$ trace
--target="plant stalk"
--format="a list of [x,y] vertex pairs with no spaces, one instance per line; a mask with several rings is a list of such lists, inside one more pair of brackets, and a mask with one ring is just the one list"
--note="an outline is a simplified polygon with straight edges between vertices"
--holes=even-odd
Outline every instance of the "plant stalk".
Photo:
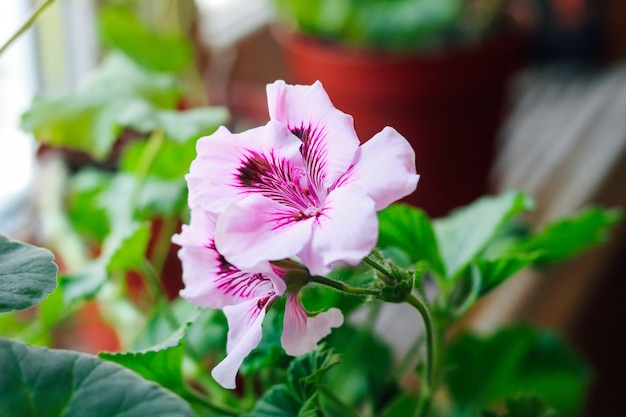
[[342,292],[355,295],[372,296],[376,297],[379,296],[379,291],[374,289],[361,288],[353,287],[347,285],[341,282],[322,276],[315,275],[310,277],[312,283],[313,282],[327,286],[335,289]]
[[45,10],[47,8],[54,3],[55,0],[48,0],[43,3],[35,10],[31,16],[0,48],[0,56],[24,33],[32,26],[34,25],[39,17]]
[[406,301],[411,305],[416,308],[423,320],[425,328],[426,344],[426,361],[425,374],[422,383],[420,404],[415,415],[417,417],[423,417],[427,415],[432,397],[436,390],[437,378],[435,370],[439,355],[438,352],[439,345],[436,337],[432,316],[428,308],[424,302],[413,294],[409,294]]

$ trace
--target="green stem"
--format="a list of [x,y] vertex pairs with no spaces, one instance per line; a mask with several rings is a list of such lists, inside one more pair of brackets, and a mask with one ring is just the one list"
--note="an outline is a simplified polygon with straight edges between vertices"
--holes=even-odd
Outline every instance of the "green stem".
[[47,0],[37,9],[35,11],[31,16],[9,39],[5,44],[0,47],[0,56],[25,32],[37,21],[38,17],[42,14],[44,10],[52,4],[56,0]]
[[431,399],[436,389],[435,361],[438,360],[438,345],[433,324],[433,319],[427,306],[421,299],[410,293],[406,301],[411,305],[416,308],[423,320],[425,328],[426,342],[426,359],[425,376],[423,379],[423,384],[421,390],[421,397],[420,406],[417,411],[416,416],[421,417],[425,416],[429,408]]
[[336,281],[326,277],[317,275],[315,276],[311,276],[311,282],[313,282],[324,285],[349,294],[357,295],[372,296],[376,297],[380,294],[378,290],[372,289],[352,287],[338,281]]
[[160,300],[162,305],[161,307],[164,311],[167,320],[174,329],[178,328],[181,325],[171,309],[158,275],[149,261],[145,259],[144,260],[141,267],[141,270],[146,280],[149,290],[156,299]]
[[132,197],[133,200],[131,205],[134,209],[137,204],[137,200],[141,189],[144,184],[151,166],[159,151],[164,142],[164,133],[160,130],[155,130],[151,134],[141,155],[135,171],[135,182]]

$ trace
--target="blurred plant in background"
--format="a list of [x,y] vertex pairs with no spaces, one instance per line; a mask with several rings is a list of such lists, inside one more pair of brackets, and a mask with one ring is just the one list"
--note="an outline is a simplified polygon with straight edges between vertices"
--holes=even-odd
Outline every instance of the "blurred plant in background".
[[507,0],[364,0],[325,0],[319,1],[297,0],[275,0],[274,2],[279,19],[282,23],[308,35],[329,41],[360,48],[397,51],[412,51],[475,43],[489,36],[507,29],[510,25],[510,18],[507,13]]
[[[50,251],[0,237],[0,414],[15,416],[64,416],[68,415],[265,416],[575,416],[580,411],[591,370],[556,334],[518,324],[486,336],[460,332],[455,327],[475,303],[527,266],[543,267],[569,258],[607,239],[609,229],[619,220],[620,212],[593,207],[556,221],[539,231],[530,230],[523,217],[534,206],[530,198],[518,190],[482,198],[435,221],[418,208],[397,203],[378,213],[379,231],[377,247],[358,267],[336,269],[301,289],[302,302],[309,312],[339,307],[347,321],[325,338],[317,350],[294,358],[287,355],[280,344],[285,301],[277,300],[265,317],[262,340],[240,367],[237,390],[223,389],[209,373],[226,355],[227,322],[221,310],[201,309],[179,298],[180,270],[170,238],[189,217],[185,176],[196,153],[196,141],[229,121],[227,110],[203,104],[193,67],[194,51],[182,26],[151,26],[144,13],[153,7],[172,17],[153,2],[112,2],[101,11],[100,30],[108,49],[98,70],[76,91],[63,97],[38,97],[23,117],[22,126],[40,141],[42,226],[48,233],[39,243]],[[374,328],[380,313],[391,304],[407,304],[414,310],[398,319],[407,329],[425,326],[403,355]],[[441,2],[441,6],[458,12],[458,2]]]

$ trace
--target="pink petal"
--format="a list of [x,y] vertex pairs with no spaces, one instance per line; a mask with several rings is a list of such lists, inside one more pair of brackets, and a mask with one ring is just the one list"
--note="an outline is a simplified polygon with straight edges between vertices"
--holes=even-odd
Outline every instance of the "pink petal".
[[354,129],[352,117],[336,109],[319,81],[310,86],[302,85],[288,85],[283,81],[278,81],[267,85],[267,93],[270,118],[284,123],[291,131],[303,141],[303,146],[302,150],[310,180],[315,190],[321,193],[332,185],[351,165],[359,145],[359,141]]
[[243,198],[252,193],[272,193],[275,189],[282,190],[281,184],[289,180],[282,177],[303,175],[305,169],[300,152],[301,143],[280,123],[270,122],[266,125],[235,134],[231,133],[224,127],[220,127],[213,135],[200,139],[197,144],[197,158],[191,163],[190,172],[186,177],[189,188],[189,197],[191,204],[196,204],[213,213],[221,213],[235,198]]
[[391,127],[386,127],[360,147],[360,156],[355,165],[347,175],[343,184],[355,183],[365,190],[376,203],[376,210],[380,210],[403,197],[409,195],[415,190],[419,177],[416,172],[414,151],[404,137]]
[[216,244],[219,251],[232,263],[244,269],[254,269],[257,264],[270,261],[288,258],[300,251],[310,237],[313,218],[299,220],[300,213],[259,195],[252,195],[241,201],[228,207],[218,219],[216,233]]
[[352,265],[356,265],[371,252],[376,243],[378,235],[378,221],[373,201],[359,187],[353,186],[334,189],[328,196],[321,216],[317,218],[313,225],[313,231],[311,239],[298,255],[313,275],[329,273],[335,263],[346,263]]
[[253,299],[237,305],[225,307],[224,312],[227,318],[229,328],[227,346],[227,357],[215,367],[211,373],[214,379],[221,385],[226,388],[232,389],[236,387],[236,374],[246,356],[259,344],[262,337],[262,323],[265,316],[266,310],[265,306],[273,301],[272,297],[268,296],[266,297]]
[[256,272],[245,272],[229,263],[225,259],[215,248],[213,237],[215,226],[215,219],[211,214],[199,208],[194,208],[191,212],[191,218],[190,225],[183,225],[181,233],[173,236],[172,241],[181,246],[178,254],[183,266],[183,279],[185,287],[180,293],[182,297],[193,303],[202,307],[221,308],[225,306],[240,303],[250,298],[255,298],[273,291],[282,294],[286,285],[283,280],[274,273],[269,263],[258,264]]
[[287,301],[285,311],[283,331],[281,339],[281,343],[287,354],[297,356],[314,350],[320,340],[331,332],[331,328],[335,328],[341,326],[343,322],[343,317],[341,311],[336,308],[332,308],[325,312],[317,315],[313,317],[309,317],[298,297],[297,293],[290,293]]

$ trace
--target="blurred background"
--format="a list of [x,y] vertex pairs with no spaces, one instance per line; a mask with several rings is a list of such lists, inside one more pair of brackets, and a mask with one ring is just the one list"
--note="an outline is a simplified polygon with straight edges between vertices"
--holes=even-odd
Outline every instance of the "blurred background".
[[[35,25],[0,57],[0,232],[19,239],[46,241],[48,232],[40,218],[48,211],[40,164],[42,149],[21,126],[21,118],[37,94],[66,94],[77,90],[112,48],[141,59],[152,70],[178,72],[190,90],[181,106],[207,104],[225,106],[230,113],[229,126],[236,130],[266,123],[265,84],[280,78],[292,83],[309,83],[321,79],[336,107],[354,116],[357,130],[363,142],[388,123],[406,136],[416,150],[418,172],[422,175],[416,194],[406,199],[437,218],[485,193],[512,188],[526,189],[538,202],[530,221],[537,226],[590,204],[626,207],[626,4],[623,0],[381,1],[197,0],[56,0]],[[619,415],[626,368],[623,318],[625,309],[626,232],[621,224],[608,244],[556,269],[524,272],[488,298],[471,313],[466,324],[484,332],[511,320],[526,320],[561,331],[591,362],[597,373],[585,416]],[[0,1],[0,43],[5,42],[42,2],[23,0]],[[158,44],[141,43],[143,31],[170,36],[171,43]]]

